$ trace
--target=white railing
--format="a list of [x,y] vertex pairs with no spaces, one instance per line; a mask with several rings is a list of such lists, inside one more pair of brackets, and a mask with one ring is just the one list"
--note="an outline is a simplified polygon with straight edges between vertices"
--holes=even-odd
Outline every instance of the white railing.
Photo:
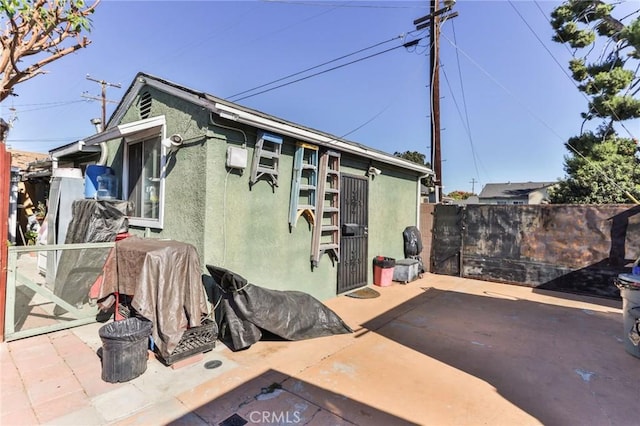
[[[5,340],[9,341],[95,322],[98,311],[93,300],[87,300],[89,291],[94,282],[81,282],[83,292],[86,284],[87,298],[82,297],[83,301],[74,303],[66,300],[54,286],[61,284],[57,276],[61,254],[70,250],[103,250],[105,259],[109,249],[115,246],[114,242],[97,243],[23,246],[8,248],[6,301],[5,316]],[[82,259],[78,257],[79,262],[69,275],[75,272],[99,278],[103,264],[82,264]]]

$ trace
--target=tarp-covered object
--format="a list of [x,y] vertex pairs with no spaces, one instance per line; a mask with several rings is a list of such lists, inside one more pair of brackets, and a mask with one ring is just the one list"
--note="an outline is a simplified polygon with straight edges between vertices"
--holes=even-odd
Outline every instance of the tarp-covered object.
[[[74,201],[72,205],[72,219],[69,225],[64,244],[111,242],[116,240],[117,234],[128,232],[128,220],[127,216],[132,210],[131,202],[125,201],[95,200],[87,199]],[[99,249],[91,248],[87,249],[65,250],[61,251],[54,286],[54,294],[73,305],[83,304],[89,302],[88,290],[100,275],[110,249],[106,248]],[[59,315],[65,312],[63,308],[55,307],[54,314]],[[53,251],[48,255],[56,255]]]
[[160,354],[163,358],[167,359],[178,345],[187,327],[199,327],[203,317],[208,313],[202,278],[202,273],[198,253],[193,245],[172,240],[147,239],[131,236],[116,243],[115,256],[111,256],[105,265],[105,277],[99,298],[105,297],[114,292],[133,296],[131,304],[137,313],[151,321],[153,325],[152,336]]
[[257,342],[262,336],[261,329],[288,340],[300,340],[337,334],[344,334],[354,332],[337,314],[310,295],[299,291],[282,291],[263,288],[249,283],[242,276],[222,268],[206,265],[215,282],[220,286],[223,310],[232,340],[233,350],[238,350],[246,348]]
[[417,260],[419,263],[419,273],[422,274],[425,270],[422,258],[420,254],[423,250],[422,239],[421,234],[418,228],[414,226],[407,226],[403,232],[404,250],[405,258]]

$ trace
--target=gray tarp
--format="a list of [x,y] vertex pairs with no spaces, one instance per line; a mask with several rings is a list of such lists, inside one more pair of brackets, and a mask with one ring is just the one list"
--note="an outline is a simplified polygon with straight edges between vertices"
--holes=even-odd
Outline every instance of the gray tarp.
[[351,333],[352,329],[334,312],[309,294],[297,291],[282,291],[267,289],[248,283],[246,279],[237,274],[222,268],[206,265],[211,275],[221,291],[224,320],[228,326],[234,351],[249,347],[262,337],[261,329],[267,331],[287,340],[300,340],[337,334]]
[[[128,232],[128,220],[127,215],[131,210],[131,204],[126,201],[88,200],[75,200],[72,205],[72,218],[66,235],[65,244],[84,243],[111,242],[116,240],[117,234]],[[109,248],[92,249],[63,250],[60,255],[54,286],[54,294],[73,305],[79,305],[89,302],[88,292],[91,286],[101,274],[104,263],[110,250]],[[54,314],[59,315],[65,312],[61,307],[55,307]],[[50,252],[51,257],[56,254]]]
[[131,236],[116,243],[114,256],[110,256],[105,265],[105,278],[100,295],[100,299],[114,292],[133,296],[131,306],[142,316],[153,322],[152,336],[162,358],[168,358],[177,346],[187,326],[192,327],[200,326],[202,317],[207,315],[206,298],[202,281],[202,274],[198,253],[193,245],[171,240],[145,239]]

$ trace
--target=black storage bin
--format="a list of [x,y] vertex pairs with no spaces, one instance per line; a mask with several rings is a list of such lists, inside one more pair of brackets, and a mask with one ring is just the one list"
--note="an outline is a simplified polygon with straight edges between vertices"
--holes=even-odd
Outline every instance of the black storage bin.
[[103,326],[99,329],[99,335],[102,341],[102,379],[107,382],[113,383],[129,381],[139,376],[146,371],[148,356],[149,336],[151,335],[152,325],[150,321],[134,317],[112,322]]

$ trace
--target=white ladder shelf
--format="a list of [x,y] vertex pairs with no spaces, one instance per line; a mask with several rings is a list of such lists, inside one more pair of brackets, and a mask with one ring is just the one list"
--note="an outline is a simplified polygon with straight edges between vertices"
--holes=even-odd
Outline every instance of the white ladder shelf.
[[328,253],[334,263],[339,262],[340,232],[339,224],[340,216],[340,153],[333,151],[326,151],[320,154],[316,209],[316,219],[313,231],[312,242],[311,263],[313,267],[317,267],[321,256],[325,253]]
[[291,190],[289,220],[290,230],[295,227],[300,216],[304,215],[312,226],[315,224],[315,216],[317,188],[318,156],[318,146],[297,142],[294,156],[293,177]]
[[250,188],[263,176],[267,177],[273,189],[278,186],[279,161],[283,142],[283,138],[279,136],[261,131],[259,131],[257,136],[251,169]]

